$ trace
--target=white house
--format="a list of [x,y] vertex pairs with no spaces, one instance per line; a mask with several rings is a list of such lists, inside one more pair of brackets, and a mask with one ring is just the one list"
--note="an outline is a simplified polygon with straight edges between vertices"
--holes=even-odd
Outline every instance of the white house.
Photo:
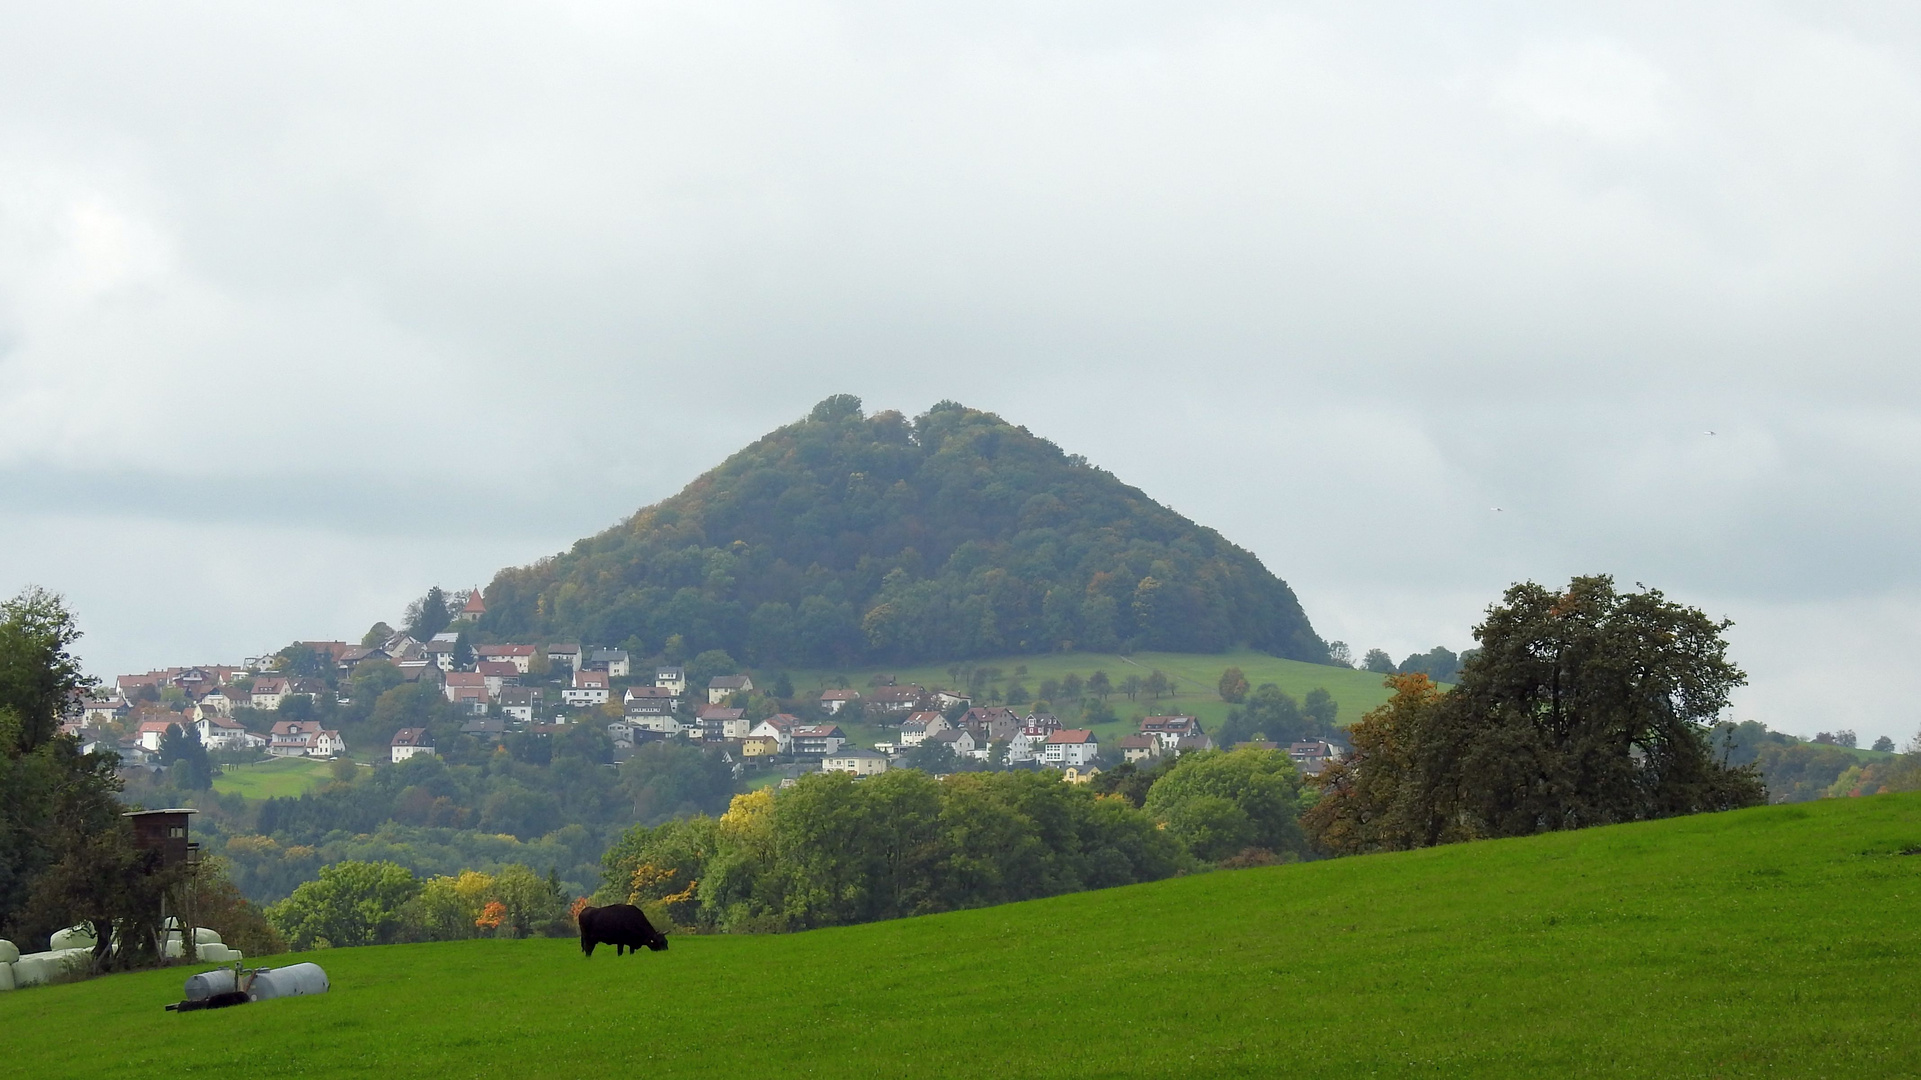
[[1024,731],[1014,733],[1007,741],[1007,764],[1020,764],[1035,761],[1042,756],[1046,739],[1046,735]]
[[958,705],[971,705],[971,698],[967,696],[956,692],[942,689],[934,691],[933,696],[934,701],[940,710],[944,711]]
[[528,674],[535,651],[535,646],[514,644],[479,645],[474,650],[478,659],[485,661],[496,661],[513,663],[519,674]]
[[441,640],[437,638],[422,645],[422,651],[434,665],[444,672],[453,672],[456,666],[455,662],[456,642],[452,640]]
[[1043,759],[1047,764],[1057,766],[1082,766],[1091,762],[1099,753],[1098,743],[1091,731],[1083,729],[1062,729],[1050,733],[1044,746]]
[[655,687],[669,691],[676,698],[684,696],[686,692],[686,678],[684,668],[677,666],[661,666],[656,668],[654,682]]
[[748,738],[768,737],[774,739],[779,753],[784,754],[791,752],[793,733],[799,726],[795,718],[787,714],[778,714],[761,721],[749,730]]
[[586,666],[599,670],[605,670],[611,678],[626,678],[630,673],[630,656],[625,650],[613,648],[594,649],[587,657]]
[[609,699],[609,673],[605,671],[580,670],[575,672],[572,685],[562,690],[563,700],[571,707],[588,707],[606,704]]
[[838,751],[847,741],[844,732],[836,725],[797,726],[792,733],[792,753],[824,756]]
[[1159,741],[1161,751],[1166,752],[1175,751],[1182,739],[1203,733],[1197,718],[1192,716],[1175,715],[1146,717],[1141,722],[1139,730],[1141,734],[1153,735]]
[[718,676],[711,679],[707,691],[708,703],[714,705],[723,704],[732,694],[750,692],[755,688],[750,676],[742,674]]
[[250,735],[243,726],[225,718],[214,712],[209,711],[200,716],[194,723],[202,743],[210,750],[217,749],[221,750],[242,749],[249,745],[250,740],[259,737]]
[[471,700],[474,692],[484,695],[490,695],[486,677],[478,672],[448,672],[445,677],[443,692],[448,700],[457,704],[465,700]]
[[141,747],[150,752],[157,752],[160,748],[161,742],[170,727],[181,726],[181,721],[145,721],[139,724],[135,733],[135,737]]
[[434,756],[436,752],[433,745],[431,735],[426,728],[402,728],[395,733],[391,742],[391,761],[397,763],[419,755]]
[[836,715],[844,708],[861,700],[860,695],[857,691],[845,688],[838,688],[824,691],[819,700],[821,708],[831,715]]
[[957,757],[976,757],[979,749],[972,733],[964,728],[950,728],[929,736],[924,740],[924,744],[944,745],[953,751]]
[[345,753],[345,743],[337,731],[323,729],[318,721],[278,721],[273,727],[267,753],[276,757],[308,756],[315,757],[332,757]]
[[533,723],[536,714],[543,704],[543,693],[540,687],[529,687],[509,686],[502,689],[498,699],[501,710],[504,715],[519,723]]
[[197,714],[211,711],[223,717],[231,717],[234,705],[232,699],[217,689],[202,696],[196,705]]
[[885,755],[872,750],[849,747],[844,747],[823,757],[822,772],[844,772],[859,776],[875,775],[887,771],[890,762]]
[[511,661],[501,660],[481,660],[476,665],[476,674],[480,674],[490,695],[497,696],[505,685],[517,685],[521,672]]
[[250,703],[254,709],[271,711],[279,708],[284,698],[290,691],[289,681],[285,677],[271,676],[262,676],[255,679],[251,689]]
[[575,644],[554,643],[548,645],[546,651],[551,664],[564,666],[571,670],[578,670],[581,665],[581,647]]

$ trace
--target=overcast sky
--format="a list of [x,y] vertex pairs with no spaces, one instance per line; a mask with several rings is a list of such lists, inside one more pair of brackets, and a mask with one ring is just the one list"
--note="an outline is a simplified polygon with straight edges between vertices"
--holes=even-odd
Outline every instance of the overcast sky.
[[239,659],[302,637],[355,637],[432,583],[468,588],[670,494],[752,438],[838,391],[912,414],[945,397],[1000,412],[1251,549],[1294,586],[1322,636],[1395,653],[1469,645],[1476,618],[1509,582],[1606,571],[1734,620],[1733,657],[1752,675],[1735,714],[1800,734],[1845,727],[1906,742],[1921,720],[1898,685],[1920,650],[1921,343],[1921,26],[1889,5],[1637,4],[781,3],[115,4],[0,4],[0,590],[37,582],[71,598],[96,673]]

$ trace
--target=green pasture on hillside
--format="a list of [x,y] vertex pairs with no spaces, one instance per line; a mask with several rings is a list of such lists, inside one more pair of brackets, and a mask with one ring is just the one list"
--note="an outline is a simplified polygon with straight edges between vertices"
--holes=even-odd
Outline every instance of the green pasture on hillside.
[[1921,794],[1818,802],[1415,852],[1213,874],[987,909],[784,936],[676,938],[669,953],[582,958],[570,940],[483,941],[309,953],[333,978],[331,994],[183,1015],[163,1013],[189,968],[0,994],[8,1067],[15,1075],[114,1077],[380,1074],[409,1077],[810,1076],[986,1077],[1473,1076],[1847,1077],[1921,1075]]
[[[1218,679],[1227,666],[1241,667],[1252,687],[1271,682],[1300,701],[1312,689],[1327,688],[1339,706],[1338,723],[1346,726],[1390,697],[1379,674],[1282,659],[1246,649],[1222,654],[1137,653],[1129,656],[1092,653],[1063,653],[972,661],[973,666],[1000,668],[1003,686],[1021,664],[1029,670],[1021,682],[1032,695],[1042,680],[1076,673],[1084,679],[1096,670],[1105,670],[1116,687],[1130,674],[1145,675],[1158,668],[1174,683],[1176,695],[1153,701],[1144,696],[1133,702],[1117,692],[1109,699],[1120,720],[1093,729],[1104,745],[1136,730],[1139,716],[1173,713],[1197,715],[1207,731],[1217,730],[1231,707],[1217,696]],[[790,673],[797,693],[818,692],[844,677],[850,686],[865,693],[880,668],[847,671],[797,670]],[[955,683],[945,664],[883,669],[903,683],[950,687]],[[842,725],[857,742],[866,744],[891,738],[890,729],[853,720]],[[1073,721],[1078,711],[1058,702],[1064,720]]]
[[297,796],[330,780],[330,762],[308,758],[277,758],[261,762],[225,767],[214,778],[214,790],[221,794],[239,793],[248,798],[259,799],[283,796]]

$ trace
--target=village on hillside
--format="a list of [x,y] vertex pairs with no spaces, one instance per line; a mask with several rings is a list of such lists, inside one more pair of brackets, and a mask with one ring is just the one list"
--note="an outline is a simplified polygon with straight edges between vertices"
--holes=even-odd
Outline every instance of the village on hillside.
[[[1141,718],[1137,731],[1104,748],[1093,731],[1065,726],[1055,715],[1000,705],[976,705],[968,693],[877,677],[865,691],[835,686],[797,699],[809,717],[781,710],[747,671],[711,675],[702,686],[690,686],[685,665],[636,664],[625,649],[562,642],[466,645],[462,631],[486,611],[478,589],[466,596],[451,627],[422,641],[397,631],[374,645],[322,640],[295,643],[333,671],[334,679],[288,670],[286,651],[230,665],[196,665],[120,675],[97,696],[76,702],[65,723],[86,749],[116,752],[124,769],[159,769],[167,738],[191,738],[226,761],[265,757],[344,758],[349,750],[344,735],[313,715],[312,703],[329,696],[342,705],[356,669],[371,663],[390,664],[403,682],[434,686],[461,719],[460,735],[498,744],[513,733],[541,739],[585,723],[604,727],[618,762],[647,742],[681,738],[719,749],[738,773],[778,767],[789,779],[805,771],[843,772],[862,777],[929,761],[961,765],[1053,769],[1067,782],[1080,783],[1119,763],[1138,765],[1216,746],[1195,715],[1158,715]],[[437,751],[431,730],[412,726],[396,730],[385,748],[358,747],[360,759],[395,763]],[[1315,774],[1342,753],[1338,745],[1316,740],[1281,746],[1266,742],[1238,744],[1285,750],[1304,774]],[[856,717],[890,734],[885,740],[859,746],[839,721]]]

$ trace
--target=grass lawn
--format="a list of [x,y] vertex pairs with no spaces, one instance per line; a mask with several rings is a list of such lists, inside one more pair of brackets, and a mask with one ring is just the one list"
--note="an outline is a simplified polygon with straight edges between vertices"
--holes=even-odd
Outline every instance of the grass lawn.
[[279,758],[262,762],[225,768],[216,775],[213,789],[222,794],[239,793],[248,798],[263,799],[282,796],[297,796],[329,780],[331,776],[329,762],[310,758]]
[[1215,874],[989,909],[784,936],[676,938],[669,953],[582,959],[572,941],[488,941],[315,952],[334,982],[331,994],[182,1015],[164,1013],[190,967],[0,994],[8,1071],[25,1076],[314,1076],[369,1072],[403,1077],[808,1076],[996,1077],[1465,1076],[1853,1077],[1921,1075],[1921,854],[1921,794],[1802,804],[1434,850]]
[[[1120,719],[1093,729],[1104,746],[1138,730],[1138,717],[1172,713],[1196,715],[1209,733],[1218,730],[1231,706],[1219,699],[1217,687],[1220,674],[1229,666],[1241,667],[1252,687],[1271,682],[1300,701],[1311,689],[1327,688],[1339,706],[1338,722],[1345,726],[1390,698],[1378,674],[1281,659],[1263,653],[1241,650],[1222,654],[1139,653],[1126,657],[1113,654],[1065,653],[975,661],[975,667],[1000,667],[1004,680],[1011,679],[1016,668],[1025,664],[1029,674],[1020,681],[1032,695],[1042,680],[1077,673],[1084,679],[1096,670],[1105,670],[1116,687],[1130,674],[1145,675],[1158,668],[1175,682],[1176,695],[1155,701],[1130,701],[1117,692],[1109,699]],[[825,688],[844,676],[852,687],[865,693],[876,671],[796,671],[789,673],[798,694]],[[900,681],[931,687],[954,685],[946,664],[930,666],[885,669]],[[841,724],[858,743],[866,745],[892,738],[892,730],[880,725],[851,721]],[[1072,723],[1079,710],[1070,710],[1061,718]]]

